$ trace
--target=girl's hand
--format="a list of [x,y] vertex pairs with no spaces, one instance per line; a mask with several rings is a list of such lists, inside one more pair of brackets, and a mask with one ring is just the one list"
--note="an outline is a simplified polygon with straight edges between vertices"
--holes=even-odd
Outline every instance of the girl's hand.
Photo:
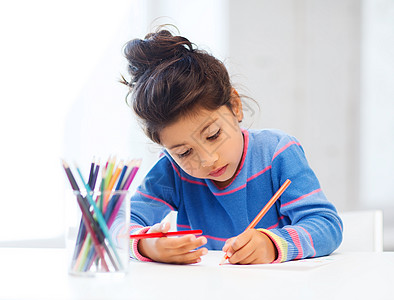
[[[197,263],[201,261],[200,257],[208,253],[207,247],[196,250],[195,249],[207,243],[206,237],[197,237],[191,234],[178,237],[167,237],[157,238],[141,239],[138,243],[138,250],[143,256],[159,262],[181,264],[190,264]],[[160,232],[166,233],[170,229],[170,225],[167,221],[167,223],[155,224],[147,233]]]
[[265,234],[255,229],[249,229],[241,234],[235,237],[228,239],[222,249],[226,253],[229,258],[229,262],[233,264],[256,264],[271,263],[276,259],[277,255],[277,251],[275,246],[269,237]]

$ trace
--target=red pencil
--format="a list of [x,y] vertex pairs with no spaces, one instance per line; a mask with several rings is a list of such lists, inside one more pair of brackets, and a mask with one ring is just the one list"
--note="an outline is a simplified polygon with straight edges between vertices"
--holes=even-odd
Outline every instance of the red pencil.
[[[257,224],[272,206],[278,199],[287,188],[291,182],[288,178],[278,190],[267,203],[259,213],[254,219],[248,226],[245,230],[249,229],[254,228]],[[229,258],[226,253],[225,255],[220,263],[221,266],[227,258]]]
[[202,234],[202,230],[189,230],[187,231],[179,231],[163,233],[162,232],[152,233],[138,234],[134,235],[130,235],[130,238],[133,239],[155,238],[158,238],[170,236],[177,236],[191,234],[197,235],[201,235]]

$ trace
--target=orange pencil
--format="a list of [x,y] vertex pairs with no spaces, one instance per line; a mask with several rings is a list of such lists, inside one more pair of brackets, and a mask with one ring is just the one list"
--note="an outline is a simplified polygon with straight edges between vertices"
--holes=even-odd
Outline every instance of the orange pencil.
[[[248,226],[246,229],[247,230],[255,227],[262,218],[272,206],[278,199],[287,188],[291,182],[288,178],[272,197],[259,213],[254,219]],[[220,263],[221,266],[228,258],[229,258],[226,253],[225,255]]]
[[124,162],[121,160],[118,165],[114,173],[110,179],[110,180],[107,187],[105,188],[110,191],[111,191],[114,186],[115,183],[123,168]]
[[124,163],[122,162],[124,161],[120,161],[120,162],[114,173],[114,175],[110,178],[107,188],[106,186],[106,191],[108,191],[109,192],[105,194],[103,206],[103,211],[105,211],[108,204],[110,191],[112,191],[113,188],[123,168]]

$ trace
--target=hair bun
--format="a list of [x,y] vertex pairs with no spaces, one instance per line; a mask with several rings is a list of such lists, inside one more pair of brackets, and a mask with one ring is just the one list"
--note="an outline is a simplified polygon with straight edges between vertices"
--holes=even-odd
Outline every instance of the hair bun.
[[136,82],[146,71],[151,70],[162,63],[170,63],[177,60],[183,56],[193,51],[192,43],[187,39],[181,36],[174,36],[167,30],[161,30],[154,33],[150,33],[145,36],[144,40],[140,39],[134,39],[127,43],[124,49],[124,53],[129,63],[128,70],[133,77],[132,82]]

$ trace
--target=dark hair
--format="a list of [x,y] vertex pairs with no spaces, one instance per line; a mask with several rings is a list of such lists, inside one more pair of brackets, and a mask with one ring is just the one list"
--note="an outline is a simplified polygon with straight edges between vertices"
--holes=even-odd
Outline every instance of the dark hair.
[[124,53],[128,61],[128,70],[132,78],[128,83],[124,78],[121,82],[129,86],[132,106],[140,120],[147,136],[153,141],[160,144],[160,131],[183,116],[192,113],[193,108],[200,107],[210,110],[214,110],[226,104],[231,110],[231,99],[232,88],[227,70],[223,63],[205,51],[196,49],[189,40],[181,36],[174,36],[168,31],[163,29],[146,35],[144,39],[134,39],[125,44]]

